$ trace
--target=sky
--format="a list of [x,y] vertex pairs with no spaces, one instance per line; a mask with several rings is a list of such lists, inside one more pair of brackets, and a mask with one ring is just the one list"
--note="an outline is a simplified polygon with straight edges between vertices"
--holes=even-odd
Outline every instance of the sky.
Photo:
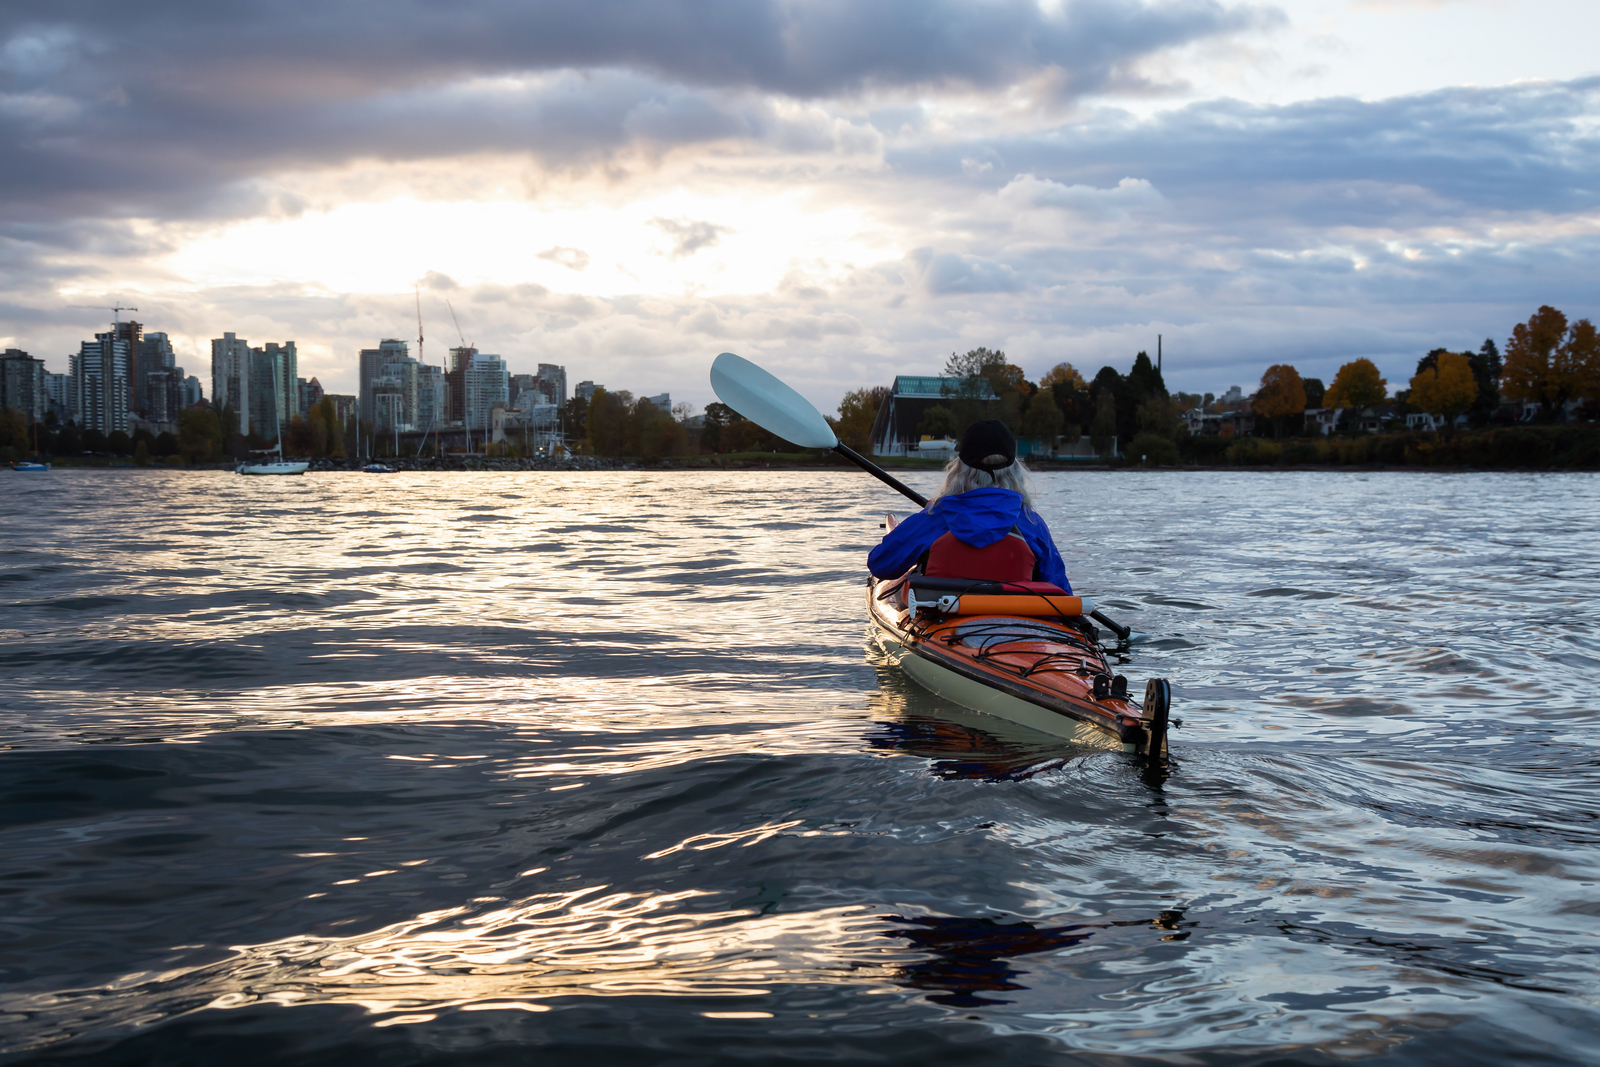
[[1590,0],[702,0],[453,0],[143,0],[7,0],[0,24],[0,347],[22,347],[62,373],[68,354],[110,321],[112,306],[173,338],[181,364],[210,390],[209,339],[230,331],[255,343],[297,341],[301,372],[331,392],[356,393],[356,351],[389,336],[415,341],[419,301],[428,362],[464,341],[505,357],[513,374],[562,363],[570,378],[705,405],[711,359],[731,350],[766,365],[830,413],[845,391],[940,369],[951,352],[999,347],[1032,378],[1065,360],[1089,375],[1161,345],[1168,387],[1196,392],[1253,389],[1267,365],[1286,362],[1326,381],[1351,358],[1370,357],[1399,389],[1430,348],[1474,349],[1550,303],[1574,318],[1600,315],[1600,5]]

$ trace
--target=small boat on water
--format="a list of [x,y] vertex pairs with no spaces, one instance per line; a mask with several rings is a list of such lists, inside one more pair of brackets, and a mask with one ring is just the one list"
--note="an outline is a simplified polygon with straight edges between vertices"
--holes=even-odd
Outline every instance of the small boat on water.
[[275,412],[274,416],[277,433],[277,441],[271,449],[253,450],[251,454],[262,458],[243,462],[236,469],[237,474],[246,475],[283,476],[304,474],[309,467],[309,461],[288,461],[283,455],[283,437],[280,419]]
[[50,464],[36,461],[25,460],[17,462],[12,465],[12,470],[20,472],[47,472],[51,469]]
[[366,465],[362,468],[363,472],[371,474],[382,474],[395,473],[397,469],[380,462],[374,462]]
[[299,475],[305,473],[309,466],[309,461],[287,460],[282,456],[281,445],[273,448],[252,453],[263,458],[244,461],[236,469],[236,473],[243,475]]
[[1171,696],[1169,682],[1151,678],[1141,703],[1130,695],[1126,678],[1113,672],[1098,644],[1096,628],[1088,617],[1095,609],[1091,601],[1040,582],[1004,582],[926,576],[914,570],[895,579],[869,581],[867,603],[876,641],[891,662],[925,689],[963,706],[1087,746],[1121,751],[1165,760]]

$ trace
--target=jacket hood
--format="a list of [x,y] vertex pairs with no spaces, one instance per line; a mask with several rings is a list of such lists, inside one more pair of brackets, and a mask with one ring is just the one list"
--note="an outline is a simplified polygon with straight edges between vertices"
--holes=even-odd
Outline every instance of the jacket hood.
[[1023,507],[1021,495],[1015,491],[994,487],[986,487],[939,499],[932,510],[944,521],[950,532],[963,542],[975,548],[983,548],[999,541],[1018,523]]

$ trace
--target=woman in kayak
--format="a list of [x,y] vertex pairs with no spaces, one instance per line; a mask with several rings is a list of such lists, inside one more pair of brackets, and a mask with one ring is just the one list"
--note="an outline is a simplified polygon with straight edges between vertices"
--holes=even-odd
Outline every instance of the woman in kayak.
[[[940,492],[925,508],[896,525],[869,554],[869,571],[878,578],[898,577],[921,560],[930,576],[992,580],[1034,580],[1050,583],[1071,594],[1063,562],[1044,521],[1032,507],[1026,468],[1016,458],[1016,441],[1009,429],[996,419],[972,423],[961,437]],[[1026,570],[1026,553],[1005,551],[1010,543],[993,550],[1009,535],[1015,535],[1033,555],[1033,574],[994,573],[1019,566]],[[962,568],[989,573],[949,573]]]

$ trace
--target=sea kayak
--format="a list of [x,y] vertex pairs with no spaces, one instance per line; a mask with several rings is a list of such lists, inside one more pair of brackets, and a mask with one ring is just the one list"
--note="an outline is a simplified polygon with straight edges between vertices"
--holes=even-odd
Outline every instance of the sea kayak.
[[1166,759],[1171,687],[1163,678],[1149,680],[1141,703],[1130,696],[1125,677],[1114,673],[1098,645],[1095,627],[1087,618],[1094,606],[1085,598],[1040,590],[1038,583],[1012,583],[926,577],[914,571],[891,580],[869,579],[867,603],[876,641],[889,659],[922,687],[957,704],[1084,745]]

